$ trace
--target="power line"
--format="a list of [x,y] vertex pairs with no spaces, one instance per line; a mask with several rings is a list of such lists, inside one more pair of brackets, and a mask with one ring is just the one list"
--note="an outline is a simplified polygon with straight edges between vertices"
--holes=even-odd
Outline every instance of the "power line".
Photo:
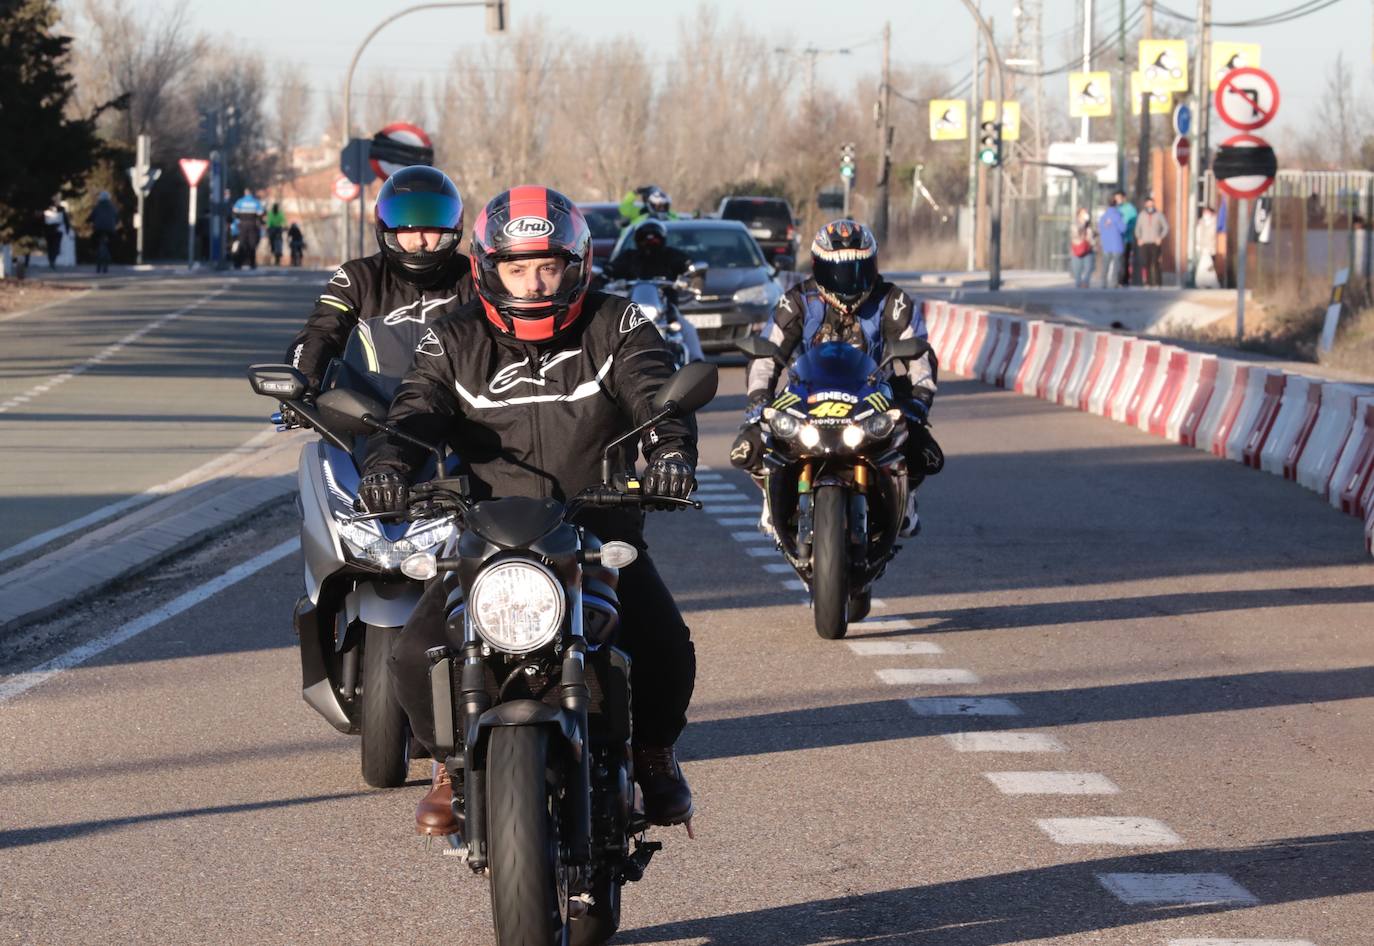
[[[1206,25],[1225,28],[1254,27],[1277,25],[1299,19],[1333,6],[1342,0],[1306,0],[1297,6],[1270,14],[1245,20],[1227,21],[1209,20]],[[1175,10],[1164,4],[1156,2],[1155,7],[1157,11],[1173,18],[1189,22],[1195,22],[1195,17]]]

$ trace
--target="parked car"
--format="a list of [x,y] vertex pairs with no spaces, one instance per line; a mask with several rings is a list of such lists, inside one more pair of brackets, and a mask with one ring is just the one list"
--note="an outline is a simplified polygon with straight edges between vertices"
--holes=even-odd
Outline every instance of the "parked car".
[[604,264],[609,258],[621,234],[619,205],[614,202],[586,202],[576,204],[587,220],[592,235],[594,263]]
[[721,200],[716,216],[725,220],[736,220],[742,223],[756,240],[768,261],[787,271],[795,268],[799,247],[797,232],[798,221],[786,199],[774,197],[728,196]]
[[[708,219],[665,221],[669,245],[686,253],[704,272],[695,278],[701,280],[700,295],[696,300],[684,299],[679,306],[684,318],[697,328],[703,350],[707,352],[734,352],[734,340],[761,330],[783,292],[776,278],[778,269],[766,261],[758,244],[743,224],[737,221]],[[612,254],[612,259],[632,244],[632,228],[627,228]]]

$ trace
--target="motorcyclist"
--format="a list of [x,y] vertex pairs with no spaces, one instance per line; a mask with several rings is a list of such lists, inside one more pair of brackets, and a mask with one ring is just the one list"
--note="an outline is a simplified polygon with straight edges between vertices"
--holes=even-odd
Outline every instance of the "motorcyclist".
[[[470,247],[476,299],[434,327],[432,343],[422,345],[390,408],[389,421],[425,441],[448,440],[464,461],[475,498],[516,496],[569,498],[600,481],[600,457],[609,443],[650,416],[652,398],[672,371],[669,352],[640,308],[620,297],[588,290],[592,275],[592,236],[583,215],[567,197],[543,187],[523,186],[493,197],[476,221]],[[642,554],[620,573],[621,632],[618,643],[633,657],[634,770],[644,794],[646,815],[657,824],[675,824],[691,818],[691,793],[674,753],[694,684],[695,656],[688,629],[645,549],[641,514],[630,509],[588,509],[575,519],[604,540],[618,539],[636,544]],[[443,644],[462,645],[446,635],[444,585],[435,580],[426,591],[393,648],[390,667],[415,737],[432,750],[435,734],[426,649]],[[642,481],[645,493],[685,498],[695,486],[696,436],[693,420],[664,421],[644,433],[640,444],[648,463]],[[359,492],[365,507],[375,511],[400,508],[424,452],[380,434],[372,439]],[[452,811],[452,787],[444,765],[436,765],[431,788],[416,811],[418,833],[448,835],[462,830]]]
[[[605,277],[630,281],[655,279],[676,280],[688,273],[693,261],[687,254],[669,245],[667,230],[663,223],[656,218],[643,219],[634,229],[631,240],[626,243],[619,254],[609,261],[605,269]],[[689,361],[699,361],[705,358],[696,328],[678,313],[678,322]],[[676,293],[671,298],[676,305]]]
[[[863,349],[880,363],[885,345],[901,339],[928,338],[922,311],[905,292],[883,278],[878,270],[876,241],[867,227],[848,218],[827,223],[817,234],[812,246],[812,275],[782,296],[762,336],[779,347],[785,362],[813,346],[839,340]],[[893,402],[907,416],[909,435],[903,448],[907,461],[909,485],[907,503],[900,534],[909,538],[920,530],[915,491],[926,476],[940,472],[944,455],[928,430],[928,415],[936,392],[938,365],[934,351],[927,349],[915,358],[895,360],[889,368]],[[751,361],[745,382],[749,397],[746,422],[731,448],[731,464],[759,476],[764,459],[758,422],[764,407],[771,402],[782,367],[770,357]],[[760,528],[770,530],[766,507]]]
[[667,220],[679,219],[679,215],[671,210],[671,198],[663,189],[655,185],[646,185],[628,192],[622,200],[619,209],[624,226],[632,226],[641,221],[648,218]]
[[[454,183],[439,169],[419,164],[396,171],[380,188],[375,211],[375,229],[379,253],[345,262],[329,279],[306,323],[288,348],[287,360],[305,375],[311,395],[317,393],[329,361],[341,354],[355,326],[363,333],[370,371],[398,378],[409,368],[416,349],[431,331],[434,321],[472,299],[471,261],[458,250],[463,228],[463,201]],[[294,411],[283,404],[283,421],[289,425],[300,423]]]

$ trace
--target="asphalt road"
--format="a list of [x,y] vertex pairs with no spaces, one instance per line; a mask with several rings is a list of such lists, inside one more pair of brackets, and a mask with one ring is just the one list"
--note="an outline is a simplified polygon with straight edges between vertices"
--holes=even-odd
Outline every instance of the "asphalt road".
[[254,361],[280,361],[292,336],[300,327],[326,275],[310,271],[276,273],[264,269],[255,274],[229,272],[200,277],[119,279],[79,298],[0,320],[0,441],[5,447],[0,463],[0,499],[7,513],[0,517],[0,551],[197,469],[258,435],[271,432],[265,421],[273,405],[250,392],[243,369]]
[[[807,610],[751,536],[755,491],[724,459],[743,400],[738,368],[702,422],[708,512],[659,514],[650,531],[655,556],[692,625],[700,666],[691,724],[679,745],[698,800],[697,840],[673,830],[642,883],[626,888],[622,944],[1175,944],[1368,946],[1374,926],[1374,835],[1369,736],[1374,727],[1370,566],[1343,517],[1294,486],[1092,417],[968,382],[946,382],[934,414],[949,466],[922,490],[924,529],[877,587],[882,603],[849,641],[895,652],[879,656],[815,637]],[[22,943],[489,943],[486,887],[455,860],[425,853],[411,832],[427,763],[416,763],[413,787],[374,792],[360,782],[357,741],[338,735],[303,704],[288,615],[300,582],[294,553],[190,609],[0,705],[0,941]],[[289,506],[63,623],[60,649],[119,626],[293,536]]]

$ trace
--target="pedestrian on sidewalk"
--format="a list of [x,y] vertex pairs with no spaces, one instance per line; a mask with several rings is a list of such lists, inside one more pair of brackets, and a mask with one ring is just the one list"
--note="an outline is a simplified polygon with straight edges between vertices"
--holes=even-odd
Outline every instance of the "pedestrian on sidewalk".
[[1119,191],[1112,198],[1112,202],[1099,218],[1098,225],[1101,246],[1104,257],[1101,285],[1102,289],[1123,285],[1120,280],[1125,250],[1125,226],[1119,205],[1125,196]]
[[108,191],[100,191],[95,204],[89,213],[89,224],[92,229],[96,244],[96,273],[108,273],[111,256],[111,244],[119,221],[117,209],[114,205]]
[[266,220],[267,233],[271,255],[275,266],[281,266],[283,251],[283,235],[286,224],[286,218],[280,207],[279,203],[274,202],[267,213]]
[[61,246],[64,235],[70,231],[70,220],[67,212],[58,197],[54,197],[52,204],[44,211],[44,227],[45,247],[50,270],[56,269],[56,260],[61,250]]
[[1139,248],[1139,263],[1143,285],[1161,287],[1160,261],[1164,241],[1170,232],[1167,220],[1162,212],[1158,211],[1153,198],[1147,198],[1142,212],[1137,219],[1135,227],[1136,242]]
[[1194,281],[1194,288],[1219,288],[1220,284],[1216,268],[1216,255],[1218,244],[1218,224],[1216,211],[1211,206],[1204,206],[1200,212],[1196,227],[1197,260]]
[[1115,195],[1123,223],[1123,257],[1119,275],[1119,284],[1123,287],[1127,287],[1134,283],[1138,284],[1140,279],[1132,277],[1140,269],[1134,232],[1138,212],[1136,207],[1126,196],[1123,191],[1118,190]]
[[1095,268],[1097,234],[1093,225],[1090,211],[1085,207],[1080,207],[1077,212],[1075,226],[1072,234],[1071,245],[1070,269],[1076,288],[1089,288]]

